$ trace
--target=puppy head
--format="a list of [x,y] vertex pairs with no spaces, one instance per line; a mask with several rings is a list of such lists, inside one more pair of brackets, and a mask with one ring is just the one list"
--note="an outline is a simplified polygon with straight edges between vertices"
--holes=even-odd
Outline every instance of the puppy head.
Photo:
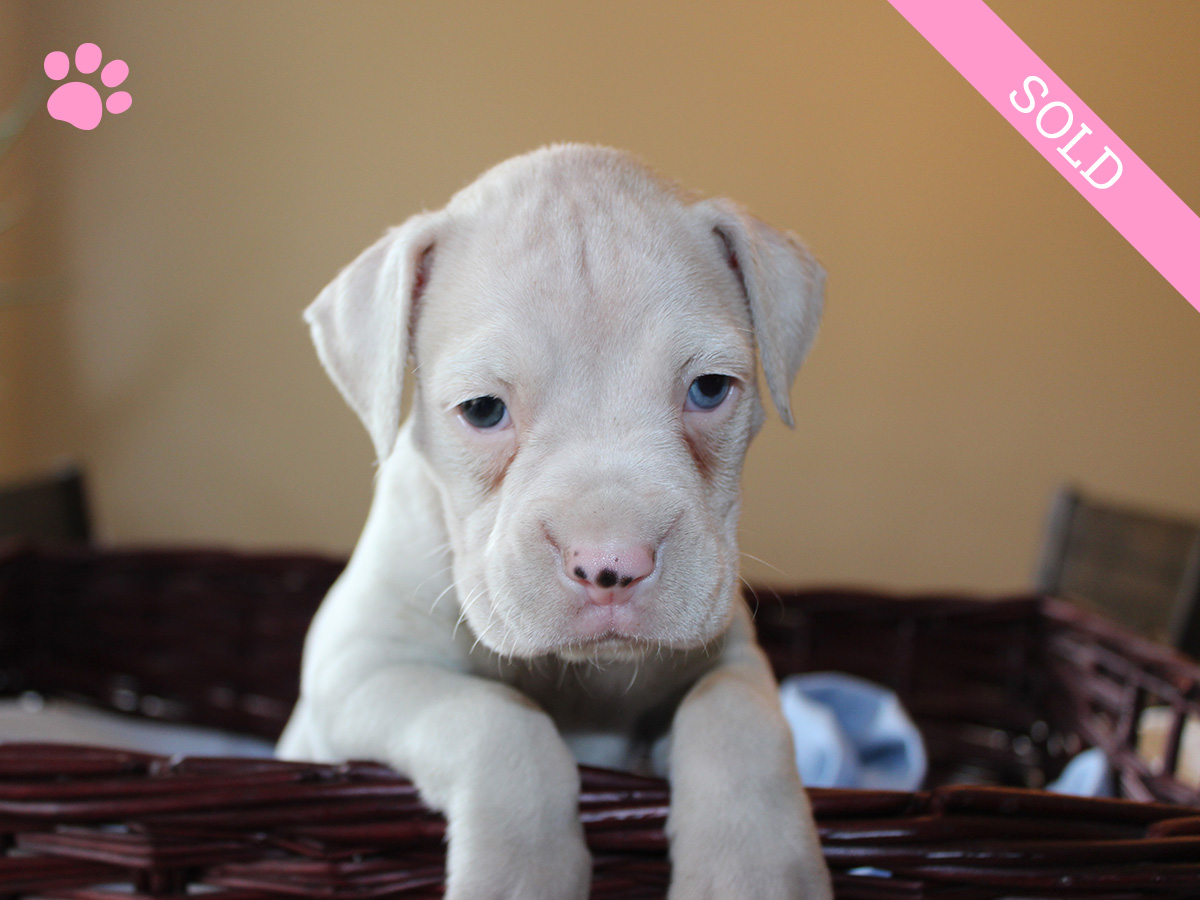
[[501,164],[454,197],[443,211],[418,215],[368,249],[323,292],[306,313],[321,360],[368,430],[385,465],[397,435],[406,354],[414,358],[413,439],[435,476],[454,555],[454,577],[464,616],[482,643],[500,653],[523,657],[555,654],[571,660],[619,657],[654,647],[687,648],[707,644],[726,629],[736,591],[739,477],[747,445],[764,418],[757,390],[756,354],[777,410],[790,425],[789,387],[816,331],[824,273],[798,243],[721,200],[693,202],[622,153],[570,144],[549,148]]

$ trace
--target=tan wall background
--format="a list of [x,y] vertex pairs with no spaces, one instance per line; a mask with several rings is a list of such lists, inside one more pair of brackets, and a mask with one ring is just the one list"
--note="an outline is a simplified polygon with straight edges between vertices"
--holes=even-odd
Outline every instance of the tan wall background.
[[[751,579],[1004,590],[1028,583],[1049,491],[1062,479],[1172,512],[1200,515],[1200,316],[882,0],[625,2],[349,2],[0,0],[0,107],[10,105],[25,78],[40,79],[44,54],[89,40],[130,65],[131,110],[83,133],[42,113],[0,165],[0,199],[23,191],[30,199],[21,223],[0,236],[0,480],[25,476],[70,455],[88,468],[100,532],[110,541],[350,549],[365,515],[372,478],[370,441],[319,369],[299,314],[335,272],[388,225],[435,205],[495,161],[556,139],[593,141],[629,148],[693,189],[738,198],[765,219],[806,236],[831,274],[824,330],[794,392],[797,432],[772,422],[750,454],[743,543]],[[1200,3],[1107,0],[992,0],[991,5],[1192,208],[1200,208]]]

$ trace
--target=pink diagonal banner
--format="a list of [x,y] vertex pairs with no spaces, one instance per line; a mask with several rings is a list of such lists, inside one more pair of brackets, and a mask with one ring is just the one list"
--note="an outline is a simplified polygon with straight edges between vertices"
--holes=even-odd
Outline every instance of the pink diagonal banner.
[[1070,183],[1195,307],[1200,311],[1200,218],[1098,118],[982,0],[888,0]]

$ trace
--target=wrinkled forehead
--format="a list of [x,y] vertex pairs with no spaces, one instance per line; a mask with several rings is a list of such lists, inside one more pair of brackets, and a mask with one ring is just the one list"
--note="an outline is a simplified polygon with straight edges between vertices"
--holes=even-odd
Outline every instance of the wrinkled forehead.
[[430,284],[418,318],[418,355],[444,355],[458,350],[470,354],[472,344],[504,344],[507,351],[536,358],[546,365],[598,366],[604,359],[663,347],[684,358],[664,360],[665,365],[681,366],[694,356],[724,355],[726,367],[753,367],[749,313],[734,276],[725,265],[718,237],[696,222],[678,198],[653,188],[623,191],[592,183],[559,185],[552,183],[498,197],[462,216],[436,250]]

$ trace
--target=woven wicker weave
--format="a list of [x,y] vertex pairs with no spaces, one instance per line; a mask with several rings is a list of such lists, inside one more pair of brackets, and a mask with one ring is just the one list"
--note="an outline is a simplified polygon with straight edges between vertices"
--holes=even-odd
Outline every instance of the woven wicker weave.
[[[760,591],[754,599],[762,642],[780,674],[817,669],[849,671],[894,687],[927,736],[932,789],[914,794],[871,791],[810,791],[840,898],[1200,897],[1200,794],[1176,778],[1174,752],[1155,773],[1134,752],[1134,729],[1145,705],[1171,708],[1175,744],[1187,716],[1200,717],[1200,668],[1057,601],[1021,598],[982,602],[952,597],[895,598],[877,594],[829,591],[782,595]],[[93,899],[203,892],[216,899],[430,897],[441,896],[443,821],[422,807],[410,784],[379,765],[318,766],[247,760],[179,760],[61,745],[0,745],[0,896]],[[5,694],[29,690],[84,697],[115,708],[268,736],[278,733],[294,698],[302,634],[341,563],[320,558],[204,553],[10,550],[0,555],[0,657]],[[669,875],[663,826],[668,799],[665,782],[585,769],[581,812],[596,861],[593,898],[662,898]],[[1078,748],[1101,745],[1116,765],[1123,794],[1138,801],[1061,798],[1037,790]]]

